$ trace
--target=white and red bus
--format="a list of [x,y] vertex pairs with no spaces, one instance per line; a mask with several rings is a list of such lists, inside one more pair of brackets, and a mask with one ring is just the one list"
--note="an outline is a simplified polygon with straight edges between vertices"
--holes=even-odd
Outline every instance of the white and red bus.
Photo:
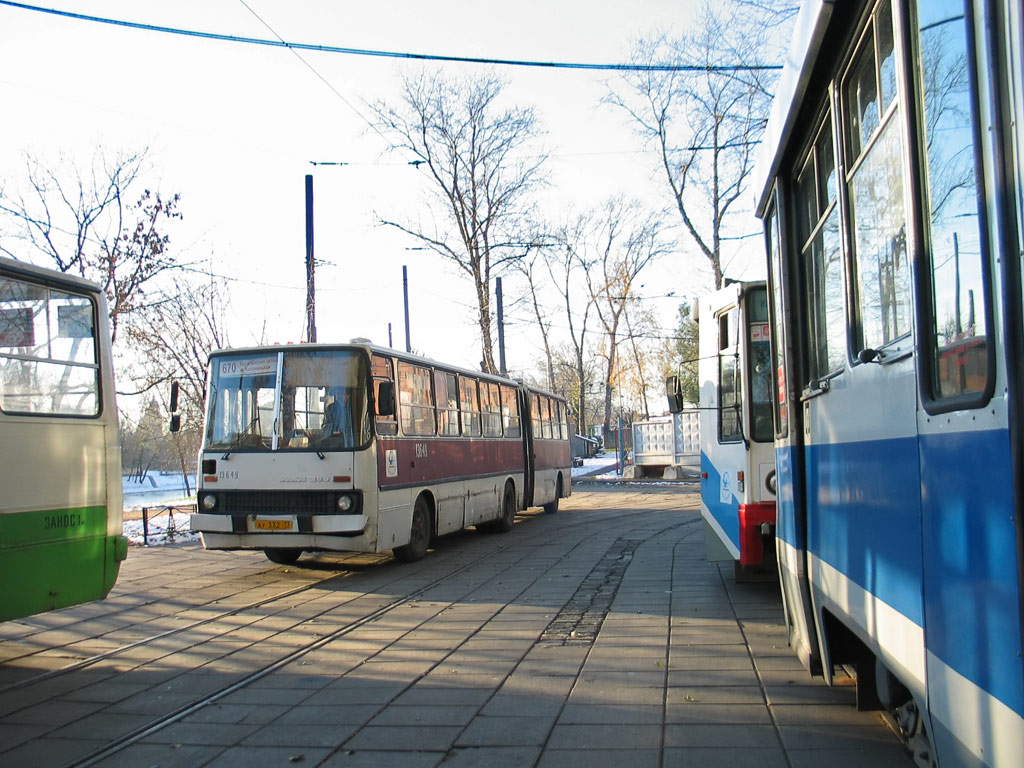
[[511,530],[517,511],[538,506],[555,513],[560,499],[571,494],[571,461],[566,403],[562,398],[508,378],[465,370],[365,343],[339,345],[311,344],[224,350],[211,354],[196,514],[191,519],[192,530],[201,533],[206,549],[260,549],[275,563],[292,563],[305,551],[393,552],[398,559],[412,561],[424,557],[432,538],[469,527],[500,532]]

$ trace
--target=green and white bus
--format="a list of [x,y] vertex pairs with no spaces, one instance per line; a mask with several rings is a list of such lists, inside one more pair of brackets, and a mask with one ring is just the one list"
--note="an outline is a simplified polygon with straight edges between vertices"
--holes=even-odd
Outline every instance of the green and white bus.
[[86,280],[0,258],[0,508],[0,622],[106,597],[127,554],[127,541],[122,532],[122,495],[118,423],[111,362],[111,340],[105,297],[100,287]]

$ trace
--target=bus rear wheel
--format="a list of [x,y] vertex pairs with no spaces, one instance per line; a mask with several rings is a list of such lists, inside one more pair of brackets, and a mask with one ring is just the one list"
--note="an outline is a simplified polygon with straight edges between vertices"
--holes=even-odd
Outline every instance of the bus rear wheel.
[[296,563],[303,551],[299,549],[268,548],[263,550],[267,558],[272,562],[276,564],[289,565]]
[[425,498],[421,495],[417,500],[414,507],[410,535],[410,540],[408,544],[393,548],[393,553],[396,559],[403,562],[412,562],[420,560],[426,555],[432,535],[429,506]]
[[516,510],[515,490],[510,481],[506,485],[503,493],[499,519],[494,521],[494,530],[498,532],[506,532],[511,531],[514,525]]
[[543,505],[543,511],[548,514],[552,514],[557,513],[559,506],[559,501],[562,496],[562,481],[561,476],[559,476],[556,483],[555,496],[553,501]]

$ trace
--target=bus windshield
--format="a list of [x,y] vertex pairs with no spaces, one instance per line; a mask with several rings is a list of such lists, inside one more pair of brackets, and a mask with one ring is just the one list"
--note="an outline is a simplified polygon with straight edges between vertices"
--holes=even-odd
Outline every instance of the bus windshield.
[[206,448],[210,450],[345,450],[365,445],[370,439],[369,413],[367,405],[368,377],[365,355],[353,350],[289,350],[278,352],[216,356],[211,366],[209,407]]

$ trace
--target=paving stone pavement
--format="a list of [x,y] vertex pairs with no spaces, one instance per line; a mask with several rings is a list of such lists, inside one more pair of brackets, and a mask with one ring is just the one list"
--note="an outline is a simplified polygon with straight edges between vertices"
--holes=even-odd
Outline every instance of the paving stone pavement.
[[[580,484],[557,515],[525,514],[507,536],[480,536],[468,531],[441,541],[422,563],[403,566],[385,558],[320,555],[302,567],[273,566],[254,553],[205,552],[193,545],[133,550],[115,591],[107,601],[0,626],[0,765],[200,766],[493,767],[713,766],[717,768],[908,767],[912,763],[878,714],[856,711],[852,686],[829,687],[808,675],[787,647],[777,584],[736,584],[730,568],[705,561],[696,492],[689,486]],[[65,674],[60,668],[108,652],[114,655]]]

